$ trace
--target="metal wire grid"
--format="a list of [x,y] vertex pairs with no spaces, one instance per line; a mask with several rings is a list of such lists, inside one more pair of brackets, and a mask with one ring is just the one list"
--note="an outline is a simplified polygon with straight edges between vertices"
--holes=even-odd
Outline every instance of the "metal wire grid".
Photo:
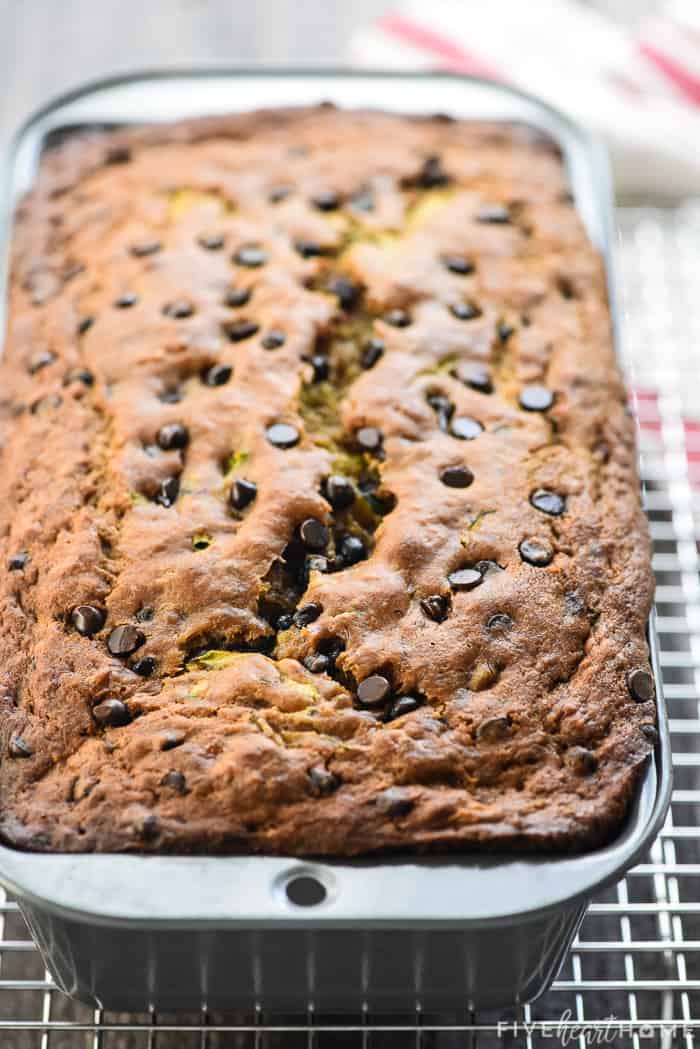
[[524,1046],[626,1044],[642,1049],[648,1045],[693,1047],[700,1027],[700,467],[700,317],[700,202],[672,211],[621,209],[618,258],[623,288],[623,337],[625,361],[637,398],[649,516],[654,544],[661,663],[671,722],[675,783],[672,807],[663,831],[641,864],[592,904],[572,951],[552,990],[535,1004],[501,1016],[466,1014],[423,1016],[419,1004],[410,1016],[380,1017],[365,1012],[352,1018],[316,1016],[311,1008],[298,1017],[268,1017],[260,1009],[252,1015],[129,1016],[109,1014],[70,1002],[55,987],[28,935],[16,903],[0,894],[0,1048],[5,1049],[272,1049],[361,1047],[365,1049]]

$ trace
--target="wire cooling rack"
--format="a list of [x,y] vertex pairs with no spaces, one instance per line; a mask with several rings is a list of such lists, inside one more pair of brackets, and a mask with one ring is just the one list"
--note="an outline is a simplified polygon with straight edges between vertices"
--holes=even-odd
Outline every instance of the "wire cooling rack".
[[73,1003],[57,992],[32,943],[15,902],[0,895],[0,1049],[355,1049],[446,1049],[452,1047],[541,1046],[607,1044],[690,1048],[700,1036],[700,491],[700,202],[671,211],[640,209],[620,210],[618,256],[623,295],[623,353],[637,402],[647,505],[653,538],[661,662],[673,742],[674,794],[666,825],[642,863],[592,904],[577,940],[552,990],[535,1004],[503,1015],[422,1014],[419,1003],[411,1015],[380,1017],[368,1013],[342,1018],[315,1015],[311,1009],[296,1017],[272,1017],[265,1014],[114,1015]]

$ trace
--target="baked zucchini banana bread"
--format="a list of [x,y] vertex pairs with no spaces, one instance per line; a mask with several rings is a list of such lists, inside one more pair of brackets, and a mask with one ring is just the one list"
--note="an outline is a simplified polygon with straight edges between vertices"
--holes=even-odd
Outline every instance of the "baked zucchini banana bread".
[[34,850],[253,851],[327,856],[435,848],[580,849],[597,845],[618,830],[655,737],[655,699],[645,634],[652,590],[648,536],[639,498],[634,432],[613,350],[603,268],[574,208],[560,155],[550,141],[523,127],[339,111],[325,106],[147,128],[74,134],[45,155],[36,187],[20,205],[14,226],[8,332],[1,374],[0,565],[0,826],[6,843]]

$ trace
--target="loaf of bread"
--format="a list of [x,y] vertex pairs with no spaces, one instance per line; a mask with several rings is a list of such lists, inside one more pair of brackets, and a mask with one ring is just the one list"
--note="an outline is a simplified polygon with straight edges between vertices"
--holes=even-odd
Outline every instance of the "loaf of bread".
[[634,432],[612,343],[603,267],[582,226],[556,146],[526,127],[319,108],[261,112],[169,126],[75,133],[44,156],[36,185],[19,207],[13,230],[8,329],[0,386],[0,828],[5,842],[25,849],[71,851],[261,852],[337,856],[396,850],[488,848],[573,851],[600,844],[618,831],[655,738],[655,698],[645,633],[652,592],[648,535],[640,503]]

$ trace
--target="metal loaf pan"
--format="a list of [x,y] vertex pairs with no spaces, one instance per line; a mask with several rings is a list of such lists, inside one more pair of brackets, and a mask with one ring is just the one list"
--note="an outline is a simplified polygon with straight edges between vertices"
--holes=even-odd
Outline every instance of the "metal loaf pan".
[[[325,862],[255,856],[31,855],[0,846],[0,880],[15,896],[59,988],[86,1002],[115,1010],[261,1008],[272,1011],[339,1011],[500,1007],[537,998],[555,977],[594,892],[620,878],[650,844],[661,825],[669,802],[671,782],[670,746],[652,620],[649,635],[657,688],[660,737],[623,830],[612,844],[584,855],[563,857],[460,855]],[[598,147],[566,118],[530,97],[500,85],[449,75],[201,71],[142,75],[98,83],[61,99],[36,115],[17,136],[9,178],[7,229],[11,231],[12,205],[32,184],[46,144],[78,127],[161,121],[267,106],[307,104],[329,99],[339,105],[523,122],[541,130],[558,142],[568,168],[578,208],[593,241],[607,260],[614,326],[618,328],[611,260],[611,197],[606,162]]]

